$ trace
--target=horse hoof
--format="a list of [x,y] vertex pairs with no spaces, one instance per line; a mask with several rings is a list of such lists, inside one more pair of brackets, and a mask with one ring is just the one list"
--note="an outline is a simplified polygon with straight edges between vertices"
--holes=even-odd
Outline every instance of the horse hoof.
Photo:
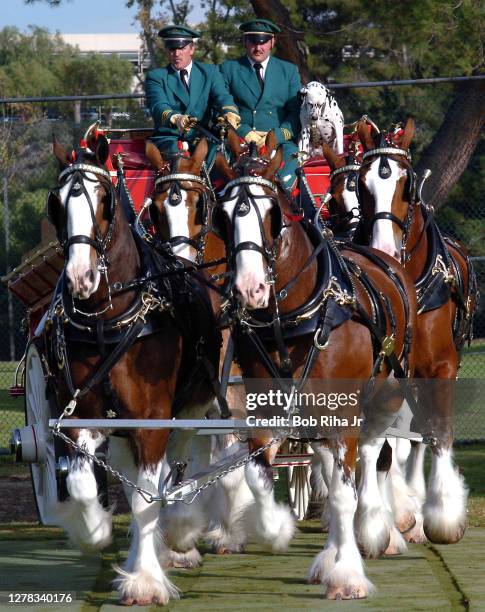
[[367,597],[367,591],[362,587],[356,587],[358,586],[351,587],[347,586],[347,587],[342,586],[340,587],[332,587],[328,589],[325,595],[326,599],[337,600],[362,599]]
[[413,528],[416,524],[416,520],[415,515],[411,512],[405,513],[397,519],[396,518],[395,524],[398,530],[402,533],[406,532]]

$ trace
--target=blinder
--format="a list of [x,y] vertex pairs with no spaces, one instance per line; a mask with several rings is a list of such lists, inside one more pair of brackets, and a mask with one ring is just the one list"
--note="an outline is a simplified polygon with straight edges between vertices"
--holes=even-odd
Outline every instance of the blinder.
[[211,215],[211,228],[215,235],[222,240],[226,242],[228,235],[228,220],[227,216],[225,212],[221,206],[216,206],[212,208]]
[[278,204],[274,203],[270,210],[271,228],[271,234],[273,239],[276,239],[280,235],[282,228],[282,215],[280,207]]
[[60,240],[61,234],[62,223],[61,222],[62,208],[62,204],[59,196],[59,192],[56,188],[48,192],[46,204],[46,212],[48,220],[50,221],[55,228],[59,240]]

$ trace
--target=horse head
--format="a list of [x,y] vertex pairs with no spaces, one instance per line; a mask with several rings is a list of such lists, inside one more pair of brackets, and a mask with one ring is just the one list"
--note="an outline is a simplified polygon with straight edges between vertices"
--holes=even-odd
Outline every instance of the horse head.
[[273,132],[268,133],[265,145],[258,151],[253,147],[242,146],[236,132],[228,131],[228,141],[234,160],[232,167],[223,157],[218,160],[218,168],[228,181],[222,198],[215,212],[215,226],[230,246],[235,268],[235,288],[242,306],[251,309],[268,307],[271,285],[274,281],[275,247],[282,228],[282,201],[274,177],[282,162],[282,150],[276,147],[276,139]]
[[360,163],[353,152],[349,154],[346,160],[342,155],[337,155],[325,142],[322,145],[324,155],[331,169],[330,180],[330,189],[332,197],[328,205],[332,220],[332,225],[337,232],[347,229],[351,236],[353,235],[360,219],[359,208],[359,204],[357,192],[357,185],[360,167]]
[[151,142],[147,140],[146,155],[157,172],[150,210],[152,221],[160,238],[171,246],[173,254],[195,261],[203,248],[205,236],[208,230],[210,208],[209,204],[210,194],[207,183],[201,176],[202,165],[206,158],[208,150],[207,141],[202,137],[191,156],[182,155],[164,159],[158,148]]
[[87,300],[97,289],[100,283],[101,273],[106,273],[107,259],[107,251],[113,232],[116,207],[116,198],[109,171],[104,167],[109,155],[109,145],[105,136],[98,133],[95,126],[87,133],[79,148],[70,154],[54,137],[53,151],[60,164],[59,187],[49,193],[47,204],[47,214],[56,229],[57,235],[65,253],[68,288],[74,298]]
[[414,200],[414,174],[410,163],[409,146],[414,133],[414,120],[409,118],[404,129],[397,128],[384,132],[378,132],[374,126],[368,126],[364,121],[358,125],[358,132],[364,151],[359,183],[359,194],[365,233],[371,246],[387,253],[396,259],[401,260],[401,252],[407,238]]

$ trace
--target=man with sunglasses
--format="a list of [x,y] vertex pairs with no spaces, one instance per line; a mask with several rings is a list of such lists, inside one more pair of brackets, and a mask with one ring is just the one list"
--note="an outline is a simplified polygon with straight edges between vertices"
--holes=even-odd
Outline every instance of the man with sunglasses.
[[203,125],[207,125],[212,115],[223,118],[236,129],[240,123],[238,111],[217,66],[193,61],[196,40],[200,37],[199,33],[183,25],[171,25],[160,30],[159,35],[163,39],[169,62],[168,66],[148,72],[145,83],[146,100],[154,121],[155,129],[151,139],[157,145],[161,152],[170,155],[192,147],[197,134],[193,128],[192,117]]
[[293,64],[270,56],[275,43],[275,35],[281,31],[277,25],[267,19],[254,19],[240,25],[239,29],[243,32],[243,44],[247,54],[236,60],[226,60],[220,67],[222,73],[241,115],[241,124],[237,129],[238,134],[247,142],[255,142],[258,148],[263,145],[268,131],[275,130],[277,142],[282,145],[285,165],[277,174],[284,191],[290,194],[296,180],[296,170],[298,163],[294,156],[298,151],[296,143],[300,127],[298,93],[301,87],[301,82],[297,67]]

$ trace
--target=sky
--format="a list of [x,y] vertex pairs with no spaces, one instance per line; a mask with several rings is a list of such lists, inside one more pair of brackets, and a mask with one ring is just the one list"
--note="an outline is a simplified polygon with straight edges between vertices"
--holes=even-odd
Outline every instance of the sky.
[[[58,30],[62,33],[137,33],[139,29],[134,18],[136,11],[135,7],[127,10],[125,0],[64,0],[60,6],[51,8],[47,2],[40,1],[30,5],[26,5],[23,0],[0,0],[0,29],[6,26],[15,26],[22,31],[26,31],[29,25],[44,26],[52,32]],[[202,16],[201,10],[198,8],[192,11],[189,20],[197,22]],[[195,0],[193,4],[199,3]]]

